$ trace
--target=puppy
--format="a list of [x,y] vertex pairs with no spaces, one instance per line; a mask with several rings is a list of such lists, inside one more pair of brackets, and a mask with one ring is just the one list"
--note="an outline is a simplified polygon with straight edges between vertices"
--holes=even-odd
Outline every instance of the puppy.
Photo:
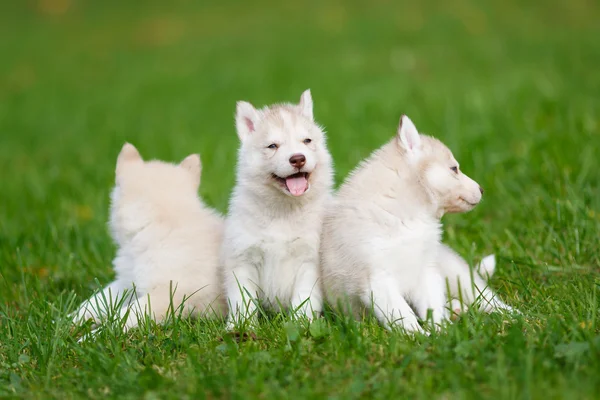
[[204,206],[197,193],[200,184],[201,164],[199,154],[190,155],[177,165],[156,161],[145,162],[132,144],[125,144],[118,157],[116,167],[116,184],[111,195],[110,228],[118,249],[113,263],[117,278],[100,292],[83,303],[75,315],[76,321],[92,318],[98,323],[114,308],[121,317],[127,316],[125,329],[137,326],[139,316],[148,315],[161,323],[169,312],[212,317],[226,315],[226,303],[221,291],[218,270],[218,259],[224,223],[218,214]]
[[311,94],[309,89],[302,94],[299,104],[279,104],[257,109],[247,102],[237,102],[236,129],[241,142],[238,155],[237,180],[231,199],[221,256],[224,273],[225,288],[230,308],[229,327],[254,316],[257,302],[275,311],[289,309],[309,318],[322,310],[322,295],[318,281],[319,250],[322,221],[326,203],[330,197],[333,182],[331,157],[327,149],[324,131],[314,120]]
[[[464,289],[472,287],[468,265],[451,250],[441,244],[442,230],[440,219],[444,214],[470,211],[481,201],[483,191],[478,184],[463,173],[450,150],[437,139],[419,134],[411,120],[403,115],[395,138],[375,152],[350,175],[327,210],[322,235],[321,273],[326,298],[333,306],[340,305],[356,309],[362,307],[372,308],[377,319],[388,328],[399,326],[408,331],[422,331],[417,318],[425,319],[431,308],[433,324],[438,324],[448,317],[446,279],[450,282],[451,296],[459,297],[457,281]],[[463,300],[474,301],[474,296],[468,297],[464,295]]]

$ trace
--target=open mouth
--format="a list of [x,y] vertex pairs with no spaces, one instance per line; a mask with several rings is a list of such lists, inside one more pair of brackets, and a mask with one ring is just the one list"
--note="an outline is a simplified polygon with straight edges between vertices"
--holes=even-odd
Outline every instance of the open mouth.
[[275,180],[287,191],[293,196],[300,196],[304,194],[309,188],[308,178],[310,174],[305,172],[300,172],[289,176],[285,178],[282,178],[274,174],[272,175]]

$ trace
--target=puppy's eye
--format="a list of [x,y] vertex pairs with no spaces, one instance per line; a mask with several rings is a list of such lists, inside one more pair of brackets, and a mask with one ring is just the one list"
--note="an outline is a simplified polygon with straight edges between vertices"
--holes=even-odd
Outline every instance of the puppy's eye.
[[458,173],[458,168],[459,167],[455,166],[450,168],[454,173]]
[[278,147],[278,145],[274,143],[272,145],[271,143],[268,147],[267,145],[267,148],[272,149],[277,149]]
[[307,145],[311,143],[313,141],[309,138],[305,138],[307,139],[304,139],[303,143]]

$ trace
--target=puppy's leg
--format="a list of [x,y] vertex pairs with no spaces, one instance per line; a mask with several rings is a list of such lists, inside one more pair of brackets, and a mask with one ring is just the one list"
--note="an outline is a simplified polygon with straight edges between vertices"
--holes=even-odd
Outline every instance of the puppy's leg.
[[447,282],[449,291],[448,296],[450,300],[452,310],[456,313],[464,312],[468,307],[474,303],[478,292],[473,281],[479,277],[476,271],[472,271],[464,259],[447,246],[442,244],[439,251],[437,264],[441,274]]
[[250,264],[239,265],[225,277],[225,288],[230,311],[227,320],[227,330],[233,330],[236,323],[240,323],[248,319],[254,319],[256,316],[256,304],[259,287],[258,286],[259,278],[257,268]]
[[178,288],[176,283],[170,283],[160,285],[152,289],[149,293],[134,300],[127,306],[121,308],[120,315],[122,319],[126,317],[124,328],[125,331],[138,326],[140,320],[147,316],[159,324],[165,322],[168,316],[176,316],[182,313],[186,317],[195,311],[191,305],[188,307],[188,298],[189,294]]
[[131,282],[127,282],[120,280],[115,280],[80,305],[77,311],[71,314],[74,323],[79,323],[87,320],[92,319],[96,322],[106,317],[109,311],[113,308],[128,304],[134,296],[133,286]]
[[320,285],[317,283],[319,278],[317,265],[312,262],[307,262],[302,265],[296,278],[293,290],[291,302],[292,310],[296,311],[298,315],[304,316],[310,320],[313,318],[313,314],[317,315],[321,313],[323,305],[323,297]]
[[496,265],[496,259],[494,253],[483,258],[479,264],[477,269],[479,274],[484,280],[489,281],[493,275],[495,271]]
[[[489,287],[486,281],[481,277],[477,271],[472,271],[464,259],[447,246],[442,244],[439,250],[437,265],[444,279],[447,279],[448,285],[450,290],[449,297],[461,300],[452,302],[452,307],[462,310],[464,307],[472,305],[478,301],[480,310],[488,313],[500,310],[504,310],[512,313],[514,309],[503,302],[499,298]],[[488,277],[495,271],[495,257],[489,256],[484,258],[478,269]]]
[[373,274],[371,278],[368,291],[361,296],[361,299],[367,308],[372,308],[376,317],[386,329],[390,329],[394,326],[401,326],[407,332],[423,332],[418,322],[416,315],[398,289],[398,282],[387,274]]
[[144,317],[148,311],[148,307],[149,301],[147,295],[133,300],[130,305],[125,306],[120,309],[119,313],[119,317],[121,320],[126,319],[123,327],[124,332],[130,329],[138,326],[140,320],[144,318]]
[[503,302],[498,295],[493,292],[489,287],[487,283],[494,274],[496,266],[496,259],[494,254],[484,257],[478,266],[479,276],[475,278],[475,284],[477,289],[477,293],[483,294],[483,301],[486,301],[487,305],[481,304],[480,308],[487,312],[492,312],[498,310],[503,310],[509,312],[514,312],[518,313],[518,311]]
[[432,320],[435,326],[439,327],[442,322],[448,318],[448,312],[446,306],[446,291],[444,279],[436,267],[426,267],[421,281],[414,291],[412,297],[417,313],[421,319],[425,320],[429,309],[432,309]]
[[475,295],[479,304],[479,309],[485,312],[490,313],[502,310],[508,312],[514,312],[518,313],[518,311],[513,308],[502,301],[497,294],[490,289],[485,281],[479,277],[474,277],[474,289]]

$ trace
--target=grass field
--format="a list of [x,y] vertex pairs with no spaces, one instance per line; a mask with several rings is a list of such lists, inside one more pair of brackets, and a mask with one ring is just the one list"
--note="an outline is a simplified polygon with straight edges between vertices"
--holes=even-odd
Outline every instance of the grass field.
[[[591,1],[471,1],[439,2],[351,1],[241,2],[225,1],[124,2],[112,1],[38,0],[1,2],[0,15],[0,396],[30,398],[288,398],[591,399],[600,397],[600,23],[600,3]],[[422,131],[435,135],[450,146],[464,171],[486,188],[484,202],[469,214],[445,217],[446,241],[470,261],[490,252],[498,253],[499,265],[491,286],[524,314],[515,318],[471,312],[436,335],[410,338],[399,332],[388,333],[371,320],[361,323],[329,318],[307,326],[276,317],[261,324],[255,339],[237,344],[226,336],[223,324],[178,320],[164,326],[149,325],[125,334],[110,326],[95,341],[76,343],[82,332],[71,327],[64,316],[95,289],[111,280],[114,249],[105,224],[116,155],[125,140],[134,143],[145,156],[178,161],[191,152],[201,152],[204,166],[201,194],[208,203],[224,213],[233,184],[237,139],[232,122],[236,99],[260,105],[281,101],[295,101],[308,86],[312,89],[316,119],[327,128],[338,183],[360,160],[393,136],[400,114],[407,113]]]

